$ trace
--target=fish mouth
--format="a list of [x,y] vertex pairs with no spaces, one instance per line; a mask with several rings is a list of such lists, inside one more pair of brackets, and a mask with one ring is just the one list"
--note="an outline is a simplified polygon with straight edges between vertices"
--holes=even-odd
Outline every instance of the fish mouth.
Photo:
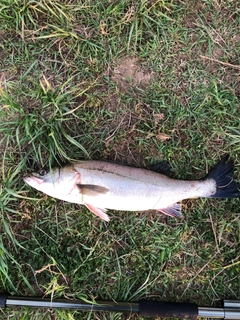
[[27,176],[22,179],[27,183],[31,185],[31,183],[35,182],[40,185],[41,184],[43,183],[43,179],[36,177],[33,175],[29,175],[31,176]]

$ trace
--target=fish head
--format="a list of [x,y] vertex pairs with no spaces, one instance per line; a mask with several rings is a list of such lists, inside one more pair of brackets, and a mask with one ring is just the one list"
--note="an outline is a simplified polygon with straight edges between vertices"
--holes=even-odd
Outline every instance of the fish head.
[[59,181],[59,178],[60,174],[58,169],[54,169],[50,172],[51,171],[47,172],[46,170],[41,170],[38,172],[33,172],[27,176],[24,177],[23,180],[32,187],[38,190],[43,192],[48,193],[47,191],[49,191],[53,188],[55,188]]
[[73,189],[78,182],[79,178],[79,173],[70,166],[60,168],[54,168],[48,172],[46,170],[42,170],[38,172],[34,172],[27,176],[23,178],[26,183],[32,187],[44,193],[49,195],[60,199],[64,197],[69,191]]

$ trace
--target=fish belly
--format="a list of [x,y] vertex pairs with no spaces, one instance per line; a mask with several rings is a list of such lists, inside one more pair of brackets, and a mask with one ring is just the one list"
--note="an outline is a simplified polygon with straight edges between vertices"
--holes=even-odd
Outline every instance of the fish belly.
[[[96,185],[104,187],[110,190],[106,193],[92,196],[87,194],[81,195],[81,203],[90,204],[99,208],[105,208],[117,210],[136,211],[142,211],[152,209],[160,209],[165,208],[183,199],[202,196],[203,191],[202,182],[198,181],[188,181],[171,179],[166,176],[149,170],[120,165],[112,163],[97,161],[85,161],[73,166],[80,174],[80,179],[79,184],[85,185]],[[208,186],[205,186],[205,192],[208,192]]]

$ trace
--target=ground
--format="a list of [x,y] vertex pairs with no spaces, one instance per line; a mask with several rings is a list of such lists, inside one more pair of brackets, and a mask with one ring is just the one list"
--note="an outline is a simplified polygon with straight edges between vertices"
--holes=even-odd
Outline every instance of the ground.
[[[158,300],[195,302],[201,306],[221,306],[221,299],[240,299],[239,269],[239,199],[222,200],[216,199],[191,199],[183,201],[183,219],[176,219],[154,212],[109,212],[111,219],[108,224],[95,217],[85,208],[49,197],[25,185],[22,177],[28,172],[89,158],[116,161],[135,166],[148,168],[163,159],[170,164],[172,177],[182,179],[201,179],[227,153],[235,162],[235,179],[240,180],[239,79],[239,18],[238,1],[141,1],[137,3],[127,0],[115,1],[37,1],[3,0],[0,5],[0,165],[0,205],[1,213],[0,264],[1,290],[12,294],[72,298],[81,298],[86,300],[137,301],[143,298]],[[137,315],[128,315],[71,311],[30,310],[25,308],[0,310],[5,318],[40,319],[137,319]]]

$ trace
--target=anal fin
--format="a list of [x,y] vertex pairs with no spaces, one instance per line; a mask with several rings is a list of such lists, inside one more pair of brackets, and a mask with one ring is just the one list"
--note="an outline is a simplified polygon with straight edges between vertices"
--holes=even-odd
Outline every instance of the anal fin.
[[157,209],[157,211],[159,211],[165,214],[173,217],[177,217],[181,218],[182,216],[181,209],[181,205],[180,203],[176,203],[166,208],[161,209]]
[[109,222],[110,218],[109,217],[106,213],[107,210],[104,208],[105,209],[97,208],[89,204],[84,203],[85,206],[93,213],[97,216],[104,220],[105,221]]

